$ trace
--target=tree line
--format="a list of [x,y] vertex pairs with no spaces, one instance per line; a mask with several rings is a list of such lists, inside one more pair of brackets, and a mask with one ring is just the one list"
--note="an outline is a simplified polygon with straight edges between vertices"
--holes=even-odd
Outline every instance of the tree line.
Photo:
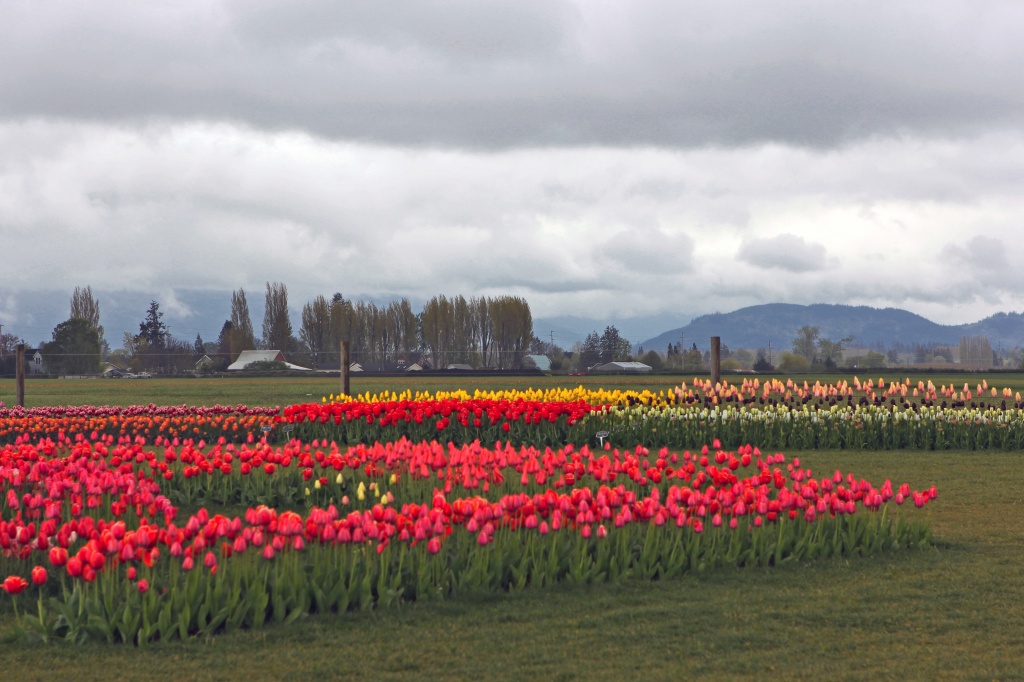
[[[95,375],[101,371],[103,359],[126,371],[175,374],[199,369],[208,372],[223,370],[245,350],[280,350],[290,362],[316,369],[339,369],[341,341],[348,341],[352,360],[374,370],[417,362],[436,369],[455,364],[502,369],[520,369],[526,353],[549,355],[553,370],[586,369],[608,362],[633,359],[631,344],[611,325],[601,335],[594,331],[568,352],[534,337],[532,316],[527,301],[515,296],[484,297],[434,296],[417,313],[405,297],[382,305],[373,302],[348,300],[340,293],[317,296],[303,305],[297,334],[293,329],[286,285],[267,281],[261,335],[255,334],[246,292],[241,288],[231,293],[230,312],[216,341],[206,342],[198,334],[192,343],[171,336],[157,301],[151,301],[137,333],[124,332],[121,348],[111,350],[100,322],[100,306],[90,287],[76,287],[70,301],[69,318],[54,328],[51,341],[41,345],[47,373],[54,375]],[[795,373],[835,369],[842,364],[876,369],[900,364],[899,347],[870,349],[852,359],[843,357],[853,336],[834,341],[821,335],[819,327],[804,326],[797,331],[790,348],[774,357],[764,349],[731,351],[724,343],[721,348],[722,368]],[[640,348],[635,357],[656,370],[705,371],[710,353],[670,343],[665,353]],[[979,367],[1024,365],[1017,353],[1003,360],[994,352],[986,337],[964,337],[959,346],[959,363]],[[904,348],[918,364],[953,363],[953,348],[931,344]],[[13,376],[15,347],[24,341],[9,333],[0,335],[0,374]]]
[[528,301],[516,296],[481,297],[433,296],[417,314],[405,297],[382,305],[373,302],[348,300],[339,292],[328,298],[320,294],[302,306],[298,333],[293,330],[287,286],[279,282],[266,282],[262,335],[256,337],[245,289],[232,291],[230,310],[216,341],[206,342],[198,334],[192,343],[171,336],[156,301],[151,301],[137,333],[124,332],[121,348],[110,350],[100,324],[100,307],[90,287],[75,287],[68,320],[54,327],[52,340],[41,348],[50,375],[98,375],[103,360],[133,372],[145,371],[172,374],[196,370],[196,363],[207,357],[201,371],[221,371],[236,360],[243,350],[280,350],[290,362],[316,369],[339,369],[341,342],[349,342],[351,361],[381,367],[420,362],[437,369],[455,364],[506,369],[521,369],[524,355],[536,341]]

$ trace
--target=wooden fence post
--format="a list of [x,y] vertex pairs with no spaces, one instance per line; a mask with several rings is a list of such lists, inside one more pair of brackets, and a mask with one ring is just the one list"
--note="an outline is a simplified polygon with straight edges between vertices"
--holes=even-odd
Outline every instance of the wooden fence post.
[[25,381],[25,347],[24,343],[18,343],[16,350],[16,404],[20,407],[24,407],[25,389],[24,383]]
[[350,343],[347,341],[341,341],[341,361],[340,365],[341,373],[341,391],[343,395],[350,396]]
[[711,338],[711,353],[710,362],[711,380],[712,384],[720,383],[721,379],[720,344],[721,346],[720,337],[716,336]]

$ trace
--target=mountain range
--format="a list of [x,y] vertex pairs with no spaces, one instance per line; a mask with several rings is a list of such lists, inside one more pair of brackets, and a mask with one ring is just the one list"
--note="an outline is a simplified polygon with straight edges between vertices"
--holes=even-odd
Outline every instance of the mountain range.
[[[944,326],[902,309],[826,304],[801,305],[777,303],[753,306],[726,313],[715,313],[693,317],[681,312],[646,316],[597,318],[569,315],[534,318],[535,336],[567,350],[593,332],[601,335],[606,327],[615,326],[622,337],[647,350],[665,351],[670,343],[709,349],[711,336],[719,336],[729,348],[789,348],[800,326],[818,326],[822,337],[837,340],[853,335],[855,346],[881,346],[927,344],[958,344],[962,336],[986,336],[995,350],[1006,350],[1024,346],[1024,313],[999,313],[974,323]],[[196,289],[177,289],[168,293],[126,291],[93,291],[100,305],[106,339],[114,349],[120,346],[123,332],[137,333],[151,300],[156,300],[173,335],[190,342],[199,334],[205,341],[215,341],[223,323],[230,315],[231,292]],[[4,332],[12,332],[32,345],[50,340],[53,328],[68,317],[70,292],[42,290],[0,292],[0,320]],[[261,331],[264,292],[252,291],[248,294],[252,322],[258,335]],[[293,300],[290,305],[294,330],[298,331],[303,300]],[[415,310],[424,302],[411,301]]]
[[889,348],[897,344],[907,346],[935,344],[956,346],[963,336],[986,336],[995,350],[1006,350],[1024,346],[1024,314],[1012,312],[996,314],[977,322],[959,325],[942,325],[902,309],[828,304],[803,305],[776,303],[747,307],[728,313],[716,313],[695,317],[687,325],[661,333],[640,343],[645,350],[665,351],[670,343],[690,347],[694,342],[702,351],[710,348],[710,337],[719,336],[724,344],[732,348],[764,348],[789,349],[798,330],[804,326],[818,326],[821,337],[835,341],[852,336],[854,346]]

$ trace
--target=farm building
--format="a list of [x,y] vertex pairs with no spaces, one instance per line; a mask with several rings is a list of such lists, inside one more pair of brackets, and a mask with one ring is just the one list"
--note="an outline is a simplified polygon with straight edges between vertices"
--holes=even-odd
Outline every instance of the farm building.
[[543,372],[551,372],[551,361],[547,356],[538,354],[530,354],[525,356],[524,361],[524,367],[530,368],[534,367]]
[[617,361],[604,364],[594,368],[592,371],[597,372],[639,373],[649,372],[652,371],[652,367],[644,363],[632,361],[627,362],[623,361]]
[[239,371],[244,369],[247,365],[258,362],[280,362],[285,364],[289,370],[293,370],[310,371],[309,368],[303,367],[289,363],[284,359],[283,353],[279,350],[267,350],[263,351],[255,350],[247,350],[241,352],[236,361],[227,367],[227,371]]

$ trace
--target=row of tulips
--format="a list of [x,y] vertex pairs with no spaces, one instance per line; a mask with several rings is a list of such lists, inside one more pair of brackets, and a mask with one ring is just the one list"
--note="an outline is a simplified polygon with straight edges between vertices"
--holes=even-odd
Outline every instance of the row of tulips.
[[296,437],[307,439],[327,439],[346,444],[384,442],[403,437],[427,441],[435,439],[464,443],[509,440],[518,443],[557,445],[574,442],[586,442],[574,438],[582,424],[596,409],[584,400],[553,402],[524,400],[447,398],[426,400],[360,401],[299,404],[283,408],[283,420],[294,427]]
[[652,447],[667,446],[679,448],[718,437],[732,446],[753,441],[767,448],[932,449],[1024,449],[1024,407],[982,406],[929,405],[921,403],[858,404],[819,397],[806,403],[765,402],[746,403],[649,405],[639,401],[595,406],[582,398],[572,402],[452,397],[441,399],[354,400],[293,405],[280,410],[276,408],[151,408],[118,413],[115,408],[97,408],[94,413],[24,410],[0,418],[0,443],[17,444],[45,437],[58,443],[77,434],[151,442],[166,439],[243,442],[252,443],[268,438],[278,443],[293,437],[306,441],[318,439],[350,444],[394,441],[404,437],[419,441],[436,440],[459,443],[508,441],[518,444],[557,446],[566,443],[603,445],[609,437],[614,444],[641,443]]
[[[714,383],[707,379],[695,378],[690,388],[684,383],[673,391],[675,401],[681,404],[719,404],[733,402],[748,404],[759,401],[773,404],[782,403],[790,406],[815,401],[833,403],[843,400],[860,404],[876,404],[891,403],[933,405],[944,401],[948,404],[963,406],[973,401],[982,402],[987,401],[998,406],[1024,407],[1021,394],[1005,387],[1001,390],[984,380],[972,387],[967,382],[958,390],[953,384],[936,387],[933,382],[920,380],[915,384],[909,378],[887,381],[881,377],[876,382],[872,378],[862,382],[856,375],[852,381],[842,380],[833,384],[802,382],[772,378],[762,382],[757,378],[744,379],[740,384],[731,384],[727,381]],[[654,402],[638,401],[644,404],[658,404]]]
[[973,386],[965,382],[959,389],[952,384],[936,386],[931,380],[913,382],[909,377],[888,381],[882,377],[863,381],[858,378],[828,383],[776,379],[745,378],[739,383],[730,383],[727,379],[717,382],[698,377],[669,391],[592,389],[583,387],[515,390],[476,390],[472,393],[462,390],[432,393],[419,391],[389,392],[351,396],[329,396],[324,402],[385,402],[450,400],[468,401],[473,400],[542,402],[584,402],[592,406],[611,405],[644,405],[649,406],[741,404],[783,404],[791,406],[816,401],[833,404],[841,400],[865,405],[895,402],[930,406],[945,401],[948,405],[964,406],[975,401],[975,407],[1024,407],[1021,394],[1005,387],[1000,389],[983,380]]
[[[36,597],[34,616],[23,612],[22,624],[40,637],[100,638],[138,643],[292,620],[314,612],[340,611],[480,589],[512,589],[564,580],[594,582],[632,574],[650,578],[725,565],[765,565],[820,556],[867,553],[926,542],[927,528],[886,512],[890,504],[925,506],[937,493],[869,483],[841,473],[818,479],[798,464],[747,446],[736,451],[704,448],[700,453],[614,449],[453,446],[407,442],[341,449],[332,444],[291,442],[283,447],[162,442],[158,447],[104,436],[61,441],[24,442],[0,450],[0,474],[5,492],[0,534],[0,575],[9,573],[3,589]],[[322,490],[323,482],[352,485],[352,495],[299,514],[259,505],[232,519],[202,509],[182,522],[169,498],[188,480],[235,481],[242,488],[274,479]]]
[[[704,419],[702,410],[731,409],[741,412],[826,411],[834,413],[836,408],[872,407],[891,411],[942,408],[938,418],[933,411],[924,418],[934,421],[985,423],[993,411],[1007,413],[994,421],[1011,425],[1006,433],[969,433],[961,437],[948,437],[945,428],[894,440],[908,447],[1019,447],[1013,424],[1019,423],[1024,407],[1020,394],[990,386],[985,379],[973,387],[936,386],[930,381],[861,381],[826,384],[750,378],[737,385],[698,379],[668,392],[591,390],[585,388],[514,391],[460,391],[433,394],[407,392],[325,399],[322,404],[296,405],[283,409],[275,407],[217,406],[209,407],[169,406],[0,408],[0,443],[14,442],[19,438],[58,438],[63,434],[96,432],[121,437],[217,439],[222,436],[234,441],[257,439],[267,433],[286,438],[284,421],[303,424],[303,438],[326,437],[348,443],[390,440],[403,436],[419,439],[437,438],[464,442],[512,439],[518,442],[555,445],[567,442],[588,442],[602,427],[585,418],[605,407],[665,408],[671,419],[681,406],[697,411],[686,413],[690,419]],[[812,446],[805,435],[786,435],[769,441],[755,433],[738,437],[734,442],[759,442],[772,447]],[[849,438],[831,435],[819,439],[828,447],[844,447],[845,440],[863,447],[894,447],[852,432]],[[706,440],[707,433],[693,437],[653,440],[650,444],[682,445]],[[763,416],[767,423],[775,419],[771,414]]]
[[911,403],[904,405],[862,405],[845,402],[830,404],[820,399],[804,404],[744,404],[655,406],[642,404],[590,406],[585,403],[532,403],[525,401],[455,400],[310,403],[286,408],[283,419],[295,428],[295,434],[304,439],[326,439],[344,443],[368,443],[391,440],[406,432],[421,440],[436,438],[460,443],[506,441],[531,444],[586,443],[593,445],[632,443],[680,448],[696,442],[707,442],[717,437],[731,445],[754,442],[773,449],[992,449],[1013,450],[1024,449],[1024,407],[941,407]]
[[280,422],[280,407],[214,406],[163,406],[150,404],[145,406],[72,406],[25,408],[20,407],[0,408],[0,444],[43,438],[56,439],[78,433],[95,433],[115,436],[142,437],[151,440],[159,436],[214,440],[220,437],[244,439],[251,435],[257,436]]
[[[96,443],[81,438],[57,456],[57,446],[50,441],[0,449],[0,481],[7,493],[0,509],[0,520],[35,522],[88,515],[99,521],[110,511],[114,517],[175,517],[175,506],[265,505],[287,507],[339,504],[344,508],[365,509],[376,503],[394,503],[394,490],[399,490],[402,502],[425,503],[439,490],[444,494],[501,496],[526,492],[560,491],[626,482],[637,492],[657,491],[665,496],[673,485],[735,484],[735,469],[749,466],[760,451],[743,452],[738,458],[723,451],[681,454],[664,447],[654,452],[640,445],[632,449],[575,447],[543,448],[496,443],[491,449],[476,443],[464,445],[401,441],[352,446],[342,451],[336,443],[291,441],[283,446],[272,446],[266,442],[236,445],[222,441],[208,448],[204,443],[162,441],[157,448],[145,448],[141,442],[113,444],[108,437]],[[868,486],[862,481],[854,489]]]
[[757,442],[768,448],[884,450],[898,449],[940,450],[951,449],[974,450],[1024,450],[1024,408],[1001,409],[922,407],[903,409],[897,406],[864,406],[842,404],[825,407],[776,405],[758,409],[730,406],[675,408],[649,408],[641,406],[604,409],[596,421],[614,442],[632,441],[676,447],[683,443],[704,441],[718,435],[727,442]]

